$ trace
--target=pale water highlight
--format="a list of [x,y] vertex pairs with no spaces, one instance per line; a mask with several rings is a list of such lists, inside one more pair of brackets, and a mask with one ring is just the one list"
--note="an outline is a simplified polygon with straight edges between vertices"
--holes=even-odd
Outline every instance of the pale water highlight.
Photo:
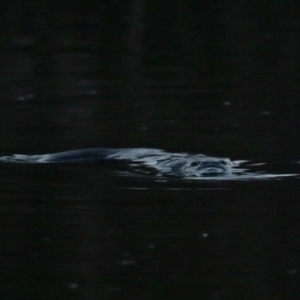
[[[43,163],[104,163],[107,165],[111,165],[111,169],[121,176],[141,176],[159,179],[166,179],[211,180],[239,180],[272,179],[279,179],[283,177],[289,177],[296,176],[299,174],[273,174],[261,169],[262,165],[266,166],[266,163],[253,163],[249,160],[232,160],[228,158],[209,156],[202,154],[194,154],[169,152],[160,149],[140,148],[124,148],[120,149],[100,148],[90,148],[47,154],[30,155],[18,154],[0,157],[0,162],[9,163]],[[260,167],[259,171],[256,167]]]

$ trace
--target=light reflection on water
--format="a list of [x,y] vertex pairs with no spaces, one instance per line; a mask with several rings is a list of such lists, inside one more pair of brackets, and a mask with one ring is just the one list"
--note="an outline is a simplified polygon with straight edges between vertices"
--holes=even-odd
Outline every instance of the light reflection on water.
[[255,162],[248,160],[232,160],[227,158],[208,156],[202,154],[174,153],[158,149],[138,148],[112,149],[104,148],[93,148],[89,149],[83,149],[47,154],[32,155],[16,154],[9,156],[4,156],[0,157],[0,162],[11,163],[26,163],[33,164],[40,163],[44,164],[51,163],[61,164],[68,163],[96,163],[101,166],[101,163],[108,167],[117,176],[149,180],[153,180],[157,182],[184,181],[229,181],[252,180],[278,180],[287,177],[294,177],[298,175],[297,173],[280,173],[268,171],[268,164],[264,162]]
[[133,173],[135,172],[115,172],[116,175],[125,177],[134,178],[138,178],[146,180],[154,180],[159,183],[176,182],[189,182],[200,181],[232,181],[265,180],[279,180],[290,177],[295,177],[300,174],[281,174],[255,173],[247,172],[240,174],[224,174],[220,175],[191,177],[176,178],[174,177],[162,178],[155,176]]

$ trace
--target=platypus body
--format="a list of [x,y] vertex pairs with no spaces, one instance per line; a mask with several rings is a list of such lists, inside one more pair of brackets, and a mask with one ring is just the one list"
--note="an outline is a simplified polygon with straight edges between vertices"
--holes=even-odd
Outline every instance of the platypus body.
[[84,149],[61,152],[49,154],[31,155],[16,154],[11,156],[4,156],[0,157],[0,161],[4,162],[19,163],[65,163],[88,162],[120,162],[127,166],[130,171],[146,174],[154,174],[160,176],[193,177],[216,176],[226,175],[238,172],[239,170],[235,168],[239,166],[244,161],[232,161],[226,158],[211,157],[200,154],[173,153],[158,149],[136,148],[119,149],[99,148],[91,148],[89,149]]

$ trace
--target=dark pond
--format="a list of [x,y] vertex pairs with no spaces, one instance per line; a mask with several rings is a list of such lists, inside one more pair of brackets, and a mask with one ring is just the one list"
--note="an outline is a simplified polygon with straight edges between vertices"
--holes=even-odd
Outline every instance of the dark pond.
[[[244,1],[221,3],[213,1],[157,1],[133,0],[120,3],[113,1],[88,1],[81,5],[54,4],[38,1],[1,4],[0,47],[0,113],[1,117],[0,182],[0,223],[1,271],[0,281],[1,299],[65,299],[299,299],[300,247],[300,200],[299,177],[300,172],[299,105],[299,22],[292,6],[286,9],[278,0],[266,7]],[[31,162],[32,155],[43,155],[57,152],[98,147],[114,149],[132,149],[124,165],[86,161],[65,163],[20,163],[20,159]],[[214,158],[228,158],[222,166],[224,174],[211,159],[203,164],[210,172],[198,172],[199,154]],[[137,156],[137,149],[150,149],[146,156]]]

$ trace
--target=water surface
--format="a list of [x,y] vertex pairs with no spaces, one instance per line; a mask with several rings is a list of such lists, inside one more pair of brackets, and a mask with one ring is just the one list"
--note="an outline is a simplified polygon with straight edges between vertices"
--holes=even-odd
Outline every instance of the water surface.
[[[299,135],[299,67],[297,63],[299,39],[299,23],[293,6],[286,7],[277,1],[266,7],[243,3],[184,1],[158,3],[142,1],[121,2],[117,5],[112,1],[87,1],[79,7],[62,3],[50,4],[20,1],[19,6],[12,2],[1,5],[0,52],[1,68],[0,72],[1,158],[0,168],[1,258],[0,299],[187,299],[298,299],[300,262],[299,181],[300,140]],[[132,150],[113,156],[118,165],[100,162],[42,163],[16,163],[28,159],[32,162],[62,151],[98,147]],[[140,156],[137,149],[149,149]]]

